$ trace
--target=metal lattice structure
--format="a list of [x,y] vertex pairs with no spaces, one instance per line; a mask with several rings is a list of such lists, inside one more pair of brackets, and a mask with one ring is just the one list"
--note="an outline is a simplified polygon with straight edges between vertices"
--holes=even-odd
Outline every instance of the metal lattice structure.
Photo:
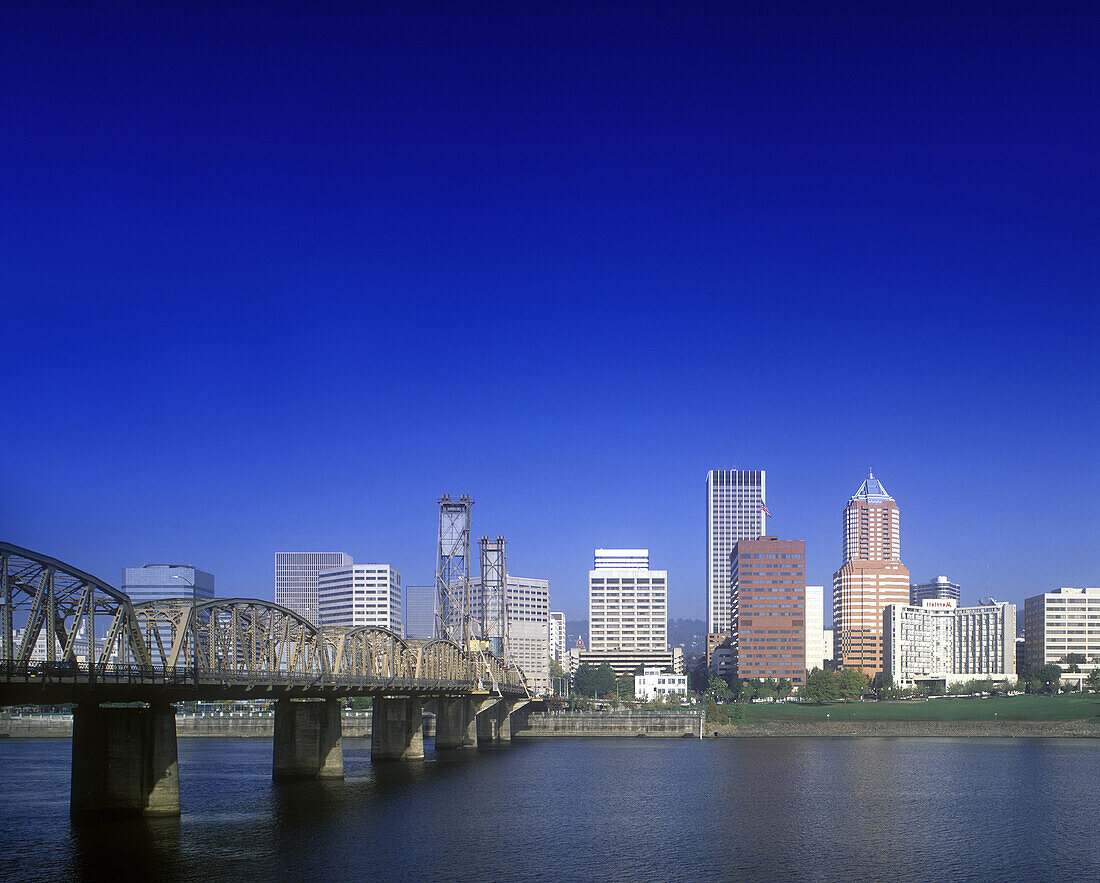
[[278,675],[308,677],[325,673],[325,659],[321,650],[320,631],[302,616],[274,603],[255,599],[212,599],[194,604],[187,598],[146,601],[134,607],[145,638],[151,648],[154,666],[165,670],[198,672],[199,678],[224,674],[262,678]]
[[299,615],[270,601],[244,598],[214,599],[196,603],[189,596],[132,604],[128,596],[92,576],[46,556],[0,542],[0,593],[3,630],[0,667],[0,704],[80,701],[87,695],[102,701],[175,701],[198,698],[257,698],[270,695],[319,698],[346,695],[403,696],[459,696],[485,692],[516,697],[529,696],[522,672],[493,655],[470,651],[448,638],[411,642],[382,627],[318,628]]
[[436,588],[439,601],[439,618],[436,637],[448,639],[464,648],[468,646],[470,636],[469,621],[469,568],[471,509],[473,502],[467,495],[463,495],[456,501],[452,501],[446,494],[439,499],[439,525],[436,576]]
[[152,665],[149,652],[128,596],[95,577],[53,558],[0,541],[0,659],[9,671],[31,670],[62,672],[94,678],[111,666],[126,665],[149,671]]
[[507,661],[507,604],[506,539],[499,535],[495,541],[483,536],[479,541],[480,553],[481,591],[479,616],[481,629],[480,635],[487,645],[490,651],[501,659]]

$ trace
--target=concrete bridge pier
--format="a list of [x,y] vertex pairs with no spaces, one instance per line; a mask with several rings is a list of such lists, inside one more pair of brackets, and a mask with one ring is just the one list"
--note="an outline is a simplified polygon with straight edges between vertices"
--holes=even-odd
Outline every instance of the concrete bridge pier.
[[343,778],[342,728],[340,703],[332,699],[320,701],[297,701],[282,698],[276,702],[274,724],[273,763],[273,780]]
[[509,703],[505,699],[500,699],[490,704],[477,715],[477,741],[479,747],[488,747],[497,746],[511,741],[510,715]]
[[448,699],[440,698],[437,703],[435,739],[436,750],[477,749],[476,709],[472,699],[466,698]]
[[[423,704],[421,700],[408,698],[374,698],[373,703],[371,761],[398,760],[415,760],[424,758],[423,735]],[[439,724],[437,720],[437,740]]]
[[174,708],[169,703],[155,703],[146,708],[104,707],[94,703],[81,703],[73,711],[73,748],[71,778],[70,814],[74,821],[98,820],[107,817],[143,816],[176,816],[180,815],[178,763]]

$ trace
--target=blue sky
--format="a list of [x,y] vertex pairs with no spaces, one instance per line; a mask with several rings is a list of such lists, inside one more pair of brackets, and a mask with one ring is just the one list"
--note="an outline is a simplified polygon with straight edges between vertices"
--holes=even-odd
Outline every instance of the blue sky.
[[552,607],[583,618],[593,547],[643,546],[669,575],[671,616],[704,617],[704,477],[709,468],[766,468],[771,533],[807,541],[809,582],[828,585],[840,560],[842,508],[871,465],[901,507],[903,559],[917,580],[947,573],[971,601],[986,594],[1018,602],[1033,592],[1100,581],[1098,283],[1100,24],[1089,5],[731,5],[469,4],[285,5],[269,11],[219,5],[65,7],[18,3],[0,9],[0,75],[7,88],[0,146],[5,427],[0,443],[0,535],[118,582],[121,567],[169,560],[214,571],[219,594],[271,597],[275,550],[334,549],[397,565],[408,585],[432,581],[438,495],[472,495],[475,535],[506,535],[511,573],[551,579]]

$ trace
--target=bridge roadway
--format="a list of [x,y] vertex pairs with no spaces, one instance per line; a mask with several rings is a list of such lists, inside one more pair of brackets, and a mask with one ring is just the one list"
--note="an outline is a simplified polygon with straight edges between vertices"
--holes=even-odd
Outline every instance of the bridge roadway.
[[510,742],[510,717],[531,700],[521,670],[487,653],[446,640],[409,641],[381,627],[319,628],[288,609],[264,600],[241,598],[201,601],[179,598],[133,604],[125,592],[56,559],[0,541],[0,706],[74,703],[71,815],[76,821],[110,815],[178,815],[180,811],[174,701],[258,698],[275,702],[273,779],[343,777],[340,698],[372,696],[372,761],[408,761],[424,757],[421,716],[427,702],[436,710],[436,751],[468,750]]

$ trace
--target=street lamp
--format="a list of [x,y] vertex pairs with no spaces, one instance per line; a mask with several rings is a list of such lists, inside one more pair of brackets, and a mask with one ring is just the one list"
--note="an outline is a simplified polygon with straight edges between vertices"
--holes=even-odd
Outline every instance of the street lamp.
[[181,580],[187,583],[191,588],[191,594],[192,608],[188,620],[192,633],[193,652],[194,682],[196,690],[196,702],[197,697],[199,678],[199,662],[198,645],[197,624],[195,620],[194,609],[196,598],[196,587],[193,581],[181,575],[172,574],[170,578]]

